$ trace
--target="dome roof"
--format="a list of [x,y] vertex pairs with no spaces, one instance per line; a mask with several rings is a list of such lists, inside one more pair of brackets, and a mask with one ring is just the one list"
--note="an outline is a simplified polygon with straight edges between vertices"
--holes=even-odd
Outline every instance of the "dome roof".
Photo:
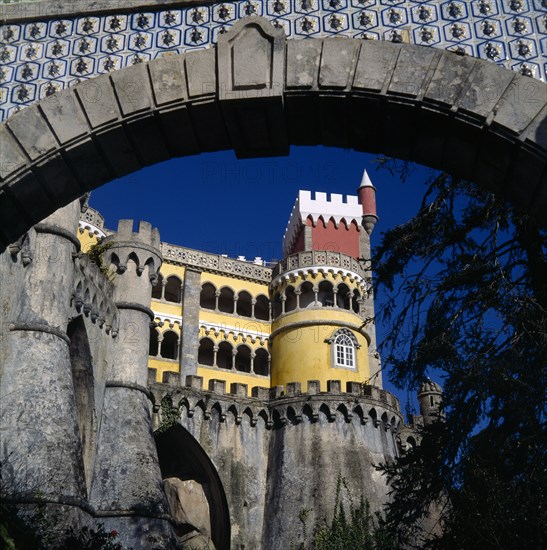
[[429,379],[425,381],[420,385],[419,394],[432,392],[435,393],[442,393],[442,389],[440,385],[435,382],[434,382]]

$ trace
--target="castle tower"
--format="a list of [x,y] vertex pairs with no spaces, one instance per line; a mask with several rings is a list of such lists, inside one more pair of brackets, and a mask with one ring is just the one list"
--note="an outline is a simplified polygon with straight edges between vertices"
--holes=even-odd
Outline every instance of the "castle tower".
[[[378,359],[375,347],[374,308],[371,290],[370,234],[377,220],[375,205],[375,191],[365,171],[357,196],[328,195],[300,191],[288,224],[283,246],[284,258],[273,271],[270,293],[272,304],[272,333],[271,406],[274,427],[271,433],[266,506],[275,511],[265,528],[263,540],[265,548],[282,548],[288,532],[299,533],[298,516],[304,505],[309,511],[309,526],[332,513],[338,477],[342,476],[356,498],[363,496],[374,511],[379,511],[389,498],[385,479],[376,471],[374,465],[394,459],[398,453],[395,437],[400,421],[397,401],[381,388]],[[364,408],[355,405],[362,398]]]
[[420,407],[420,413],[423,418],[424,425],[429,425],[442,418],[441,403],[442,405],[442,389],[440,385],[428,379],[421,384],[418,394],[418,398]]
[[374,294],[372,284],[372,272],[370,236],[378,220],[376,208],[376,190],[371,181],[366,170],[364,170],[362,181],[358,189],[359,202],[362,208],[362,225],[367,233],[361,233],[360,240],[360,257],[363,261],[364,268],[366,272],[366,279],[368,283],[368,291],[362,307],[362,313],[369,338],[369,363],[371,384],[382,387],[382,374],[380,358],[377,348],[375,324],[375,317]]
[[283,243],[284,258],[274,269],[270,291],[272,303],[272,386],[284,385],[290,382],[300,382],[303,386],[310,380],[318,380],[323,391],[327,390],[329,380],[339,380],[344,384],[353,381],[381,386],[375,339],[373,299],[371,293],[370,243],[369,236],[376,219],[374,189],[365,171],[358,197],[333,194],[329,199],[325,193],[316,193],[314,198],[309,191],[300,191],[288,223]]
[[78,430],[70,351],[71,341],[67,333],[74,282],[74,259],[80,247],[75,235],[80,211],[80,201],[74,201],[36,225],[21,239],[0,256],[0,310],[3,316],[0,337],[0,429],[2,478],[1,497],[15,502],[29,504],[46,502],[49,510],[64,518],[65,525],[76,525],[82,520],[87,498],[81,447]]
[[105,238],[104,243],[109,247],[105,253],[104,264],[110,267],[113,278],[115,303],[119,313],[119,331],[116,341],[115,356],[106,386],[93,483],[90,493],[90,503],[96,509],[107,528],[119,530],[123,543],[132,548],[171,547],[173,537],[151,425],[151,409],[150,394],[147,388],[148,340],[150,322],[154,319],[149,307],[151,290],[161,263],[159,231],[147,223],[140,222],[138,232],[133,234],[133,220],[120,220],[117,234]]

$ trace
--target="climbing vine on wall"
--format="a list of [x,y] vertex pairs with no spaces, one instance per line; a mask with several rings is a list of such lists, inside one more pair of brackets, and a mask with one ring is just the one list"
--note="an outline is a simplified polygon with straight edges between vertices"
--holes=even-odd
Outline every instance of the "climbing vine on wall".
[[156,431],[156,433],[164,433],[173,426],[177,424],[180,418],[180,406],[175,406],[173,402],[173,398],[171,394],[166,394],[163,398],[160,405],[160,416],[161,420],[159,428]]
[[111,281],[115,275],[104,262],[104,256],[107,250],[112,247],[114,243],[111,241],[106,242],[102,240],[98,240],[97,242],[90,246],[86,253],[91,262],[95,263],[103,275],[105,275],[107,279]]

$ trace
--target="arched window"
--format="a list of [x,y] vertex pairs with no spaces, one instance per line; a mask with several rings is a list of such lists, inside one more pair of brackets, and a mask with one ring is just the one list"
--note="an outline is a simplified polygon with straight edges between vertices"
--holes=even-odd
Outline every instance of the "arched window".
[[282,314],[282,301],[281,294],[277,293],[274,297],[273,302],[273,317],[274,319],[278,317]]
[[176,333],[172,331],[166,331],[163,335],[163,339],[161,345],[161,356],[166,359],[177,359],[178,355],[178,337]]
[[229,313],[234,314],[234,293],[229,287],[225,287],[221,289],[218,303],[218,307],[221,312]]
[[150,328],[149,349],[149,355],[154,357],[158,355],[158,333],[156,329],[152,328]]
[[340,308],[350,310],[350,302],[349,298],[350,294],[350,290],[346,284],[343,283],[338,285],[336,296],[336,305]]
[[198,354],[198,364],[203,365],[210,366],[214,366],[214,345],[212,341],[208,338],[204,338],[200,340]]
[[302,284],[300,288],[301,292],[299,303],[301,309],[306,308],[315,303],[315,295],[312,283],[307,281]]
[[327,281],[323,281],[319,284],[318,301],[322,306],[326,307],[330,307],[334,306],[334,296],[333,287],[332,283]]
[[255,318],[259,320],[269,321],[270,316],[269,309],[269,301],[267,297],[260,294],[256,299],[255,309],[254,307]]
[[179,278],[174,276],[169,276],[165,288],[164,296],[166,301],[177,303],[181,303],[181,282]]
[[237,314],[241,316],[250,317],[252,316],[252,298],[250,294],[245,291],[241,291],[243,292],[239,292],[237,302]]
[[244,345],[240,345],[237,349],[236,362],[236,370],[249,373],[251,370],[251,351],[248,347]]
[[157,280],[156,284],[153,286],[152,291],[152,298],[157,299],[161,299],[162,297],[163,283],[163,278],[161,274],[159,274]]
[[285,312],[287,313],[296,309],[297,301],[295,291],[293,287],[292,286],[288,286],[285,291],[286,298],[285,307]]
[[217,354],[217,366],[221,368],[228,369],[232,369],[232,346],[227,342],[220,342]]
[[266,349],[260,348],[256,350],[254,361],[254,366],[253,371],[254,369],[255,374],[260,375],[267,376],[269,373],[269,355]]
[[411,436],[408,436],[406,440],[406,447],[405,445],[407,451],[417,446],[417,444],[415,438]]
[[206,309],[215,310],[216,306],[216,290],[215,286],[210,283],[204,283],[201,289],[200,298],[200,307]]
[[332,366],[338,368],[357,369],[357,356],[356,351],[359,347],[356,337],[347,329],[340,329],[334,334],[332,338],[328,340],[332,347]]

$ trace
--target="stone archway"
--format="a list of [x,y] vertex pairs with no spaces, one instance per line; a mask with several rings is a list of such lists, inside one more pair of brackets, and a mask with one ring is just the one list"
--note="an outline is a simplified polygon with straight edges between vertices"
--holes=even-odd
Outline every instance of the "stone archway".
[[[195,438],[179,423],[164,432],[156,435],[156,443],[162,476],[172,515],[179,531],[179,536],[199,534],[198,538],[210,537],[217,549],[230,549],[231,529],[228,505],[224,489],[218,473],[210,458]],[[192,548],[198,539],[186,541]]]
[[290,145],[319,144],[377,152],[443,169],[505,194],[519,208],[540,217],[547,207],[547,84],[500,68],[492,63],[440,50],[404,44],[338,38],[291,41],[261,17],[240,20],[231,31],[221,36],[215,49],[194,51],[141,64],[93,79],[43,100],[14,115],[0,126],[0,247],[7,246],[44,217],[86,192],[120,176],[173,157],[233,148],[240,158],[287,154]]

